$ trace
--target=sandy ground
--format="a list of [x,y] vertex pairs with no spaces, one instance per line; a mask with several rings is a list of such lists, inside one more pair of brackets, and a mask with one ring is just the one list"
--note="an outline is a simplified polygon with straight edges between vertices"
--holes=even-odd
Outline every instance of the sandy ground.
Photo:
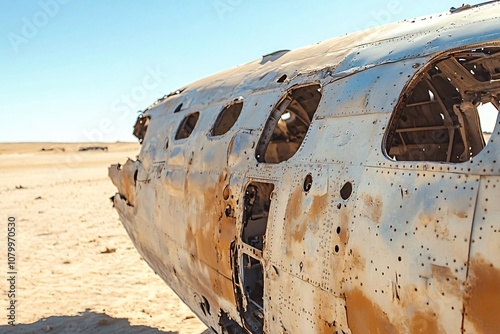
[[[112,163],[125,162],[127,157],[135,158],[139,148],[138,144],[122,143],[98,145],[109,147],[108,151],[79,152],[78,148],[90,144],[0,144],[0,209],[2,222],[0,236],[0,333],[205,333],[211,333],[190,311],[140,257],[125,232],[109,199],[116,191],[107,176],[107,167]],[[14,327],[8,325],[7,312],[8,303],[7,228],[8,214],[17,218],[16,247],[16,323]]]

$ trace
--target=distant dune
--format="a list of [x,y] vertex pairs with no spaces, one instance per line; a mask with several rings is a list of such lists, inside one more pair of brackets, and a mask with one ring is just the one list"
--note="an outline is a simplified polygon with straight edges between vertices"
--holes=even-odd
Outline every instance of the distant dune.
[[[135,333],[203,333],[207,329],[148,266],[140,257],[125,232],[109,199],[116,191],[107,175],[107,167],[112,163],[124,163],[128,157],[135,158],[141,147],[135,143],[2,143],[0,147],[0,206],[4,227],[7,222],[7,215],[15,215],[17,222],[16,245],[16,268],[18,272],[16,286],[17,311],[15,328],[7,325],[7,284],[0,284],[0,306],[4,313],[0,317],[0,333],[118,333],[122,334]],[[5,251],[7,246],[6,228],[0,234],[0,247]],[[78,151],[82,147],[107,147],[107,151],[101,150]],[[0,279],[6,281],[6,264],[3,260]]]

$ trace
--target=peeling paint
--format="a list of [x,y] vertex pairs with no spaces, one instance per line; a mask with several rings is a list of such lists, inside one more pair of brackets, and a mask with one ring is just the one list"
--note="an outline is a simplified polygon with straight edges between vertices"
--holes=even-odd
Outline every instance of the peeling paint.
[[500,319],[498,315],[500,308],[500,269],[494,267],[481,258],[474,258],[471,261],[467,291],[467,297],[465,305],[465,312],[467,320],[472,322],[477,333],[496,333],[500,327]]
[[436,316],[433,314],[418,312],[414,314],[411,320],[410,327],[410,334],[421,334],[442,333],[442,331],[437,324],[436,320]]
[[374,302],[368,299],[360,290],[356,289],[351,291],[346,292],[346,302],[347,316],[349,327],[351,330],[352,334],[363,334],[367,333],[371,334],[388,333],[386,334],[399,333],[397,329],[389,320],[388,316]]
[[375,199],[372,195],[368,194],[364,197],[364,203],[366,210],[365,214],[376,224],[380,224],[380,220],[382,216],[382,214],[383,202],[381,197],[375,197]]

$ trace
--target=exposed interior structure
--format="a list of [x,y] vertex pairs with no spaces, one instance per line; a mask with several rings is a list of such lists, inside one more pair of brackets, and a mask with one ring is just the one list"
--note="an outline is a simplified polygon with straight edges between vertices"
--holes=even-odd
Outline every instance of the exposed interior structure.
[[[482,48],[458,52],[441,57],[425,67],[414,84],[406,91],[391,120],[386,139],[386,152],[392,158],[398,161],[433,161],[457,163],[467,161],[478,154],[486,145],[483,135],[483,129],[487,122],[496,122],[499,107],[500,89],[500,48]],[[485,113],[494,113],[480,117],[482,107]]]
[[293,87],[281,99],[271,113],[265,125],[264,129],[258,142],[255,155],[258,162],[273,163],[277,163],[288,160],[296,153],[304,139],[321,99],[321,86],[316,83]]
[[134,124],[134,129],[133,133],[138,139],[141,145],[143,141],[146,134],[149,123],[151,117],[150,116],[146,116],[146,117],[142,114],[140,114],[137,119],[135,126]]
[[199,112],[195,112],[195,113],[190,114],[185,117],[180,124],[176,133],[175,139],[177,140],[186,138],[190,136],[196,125],[199,117]]
[[262,331],[264,320],[264,306],[263,302],[264,286],[264,280],[263,267],[261,261],[253,257],[243,253],[243,281],[244,291],[247,302],[247,306],[243,316],[246,327],[251,330],[252,333],[262,333]]
[[211,131],[211,136],[219,136],[224,134],[229,131],[236,122],[240,114],[243,107],[243,99],[238,99],[224,107],[222,111],[219,114],[217,118]]
[[[242,328],[237,322],[232,319],[222,310],[220,312],[221,314],[219,322],[223,334],[245,334],[248,332]],[[217,332],[212,327],[212,329],[216,334]]]
[[274,188],[274,184],[261,182],[251,182],[246,186],[244,197],[244,204],[243,219],[241,239],[243,243],[253,248],[240,253],[239,259],[234,267],[235,271],[235,280],[237,284],[239,292],[238,294],[240,313],[244,322],[245,327],[253,333],[262,333],[264,321],[264,303],[263,299],[264,289],[264,277],[262,261],[263,252],[265,247],[267,225],[271,206],[271,199]]
[[271,202],[271,194],[274,189],[274,185],[270,183],[252,182],[247,187],[245,192],[244,203],[243,222],[242,241],[247,244],[262,251],[265,244],[265,236]]

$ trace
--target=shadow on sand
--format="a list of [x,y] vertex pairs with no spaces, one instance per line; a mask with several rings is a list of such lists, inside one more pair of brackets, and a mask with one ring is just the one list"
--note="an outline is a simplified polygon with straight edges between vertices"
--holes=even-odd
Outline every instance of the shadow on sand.
[[[178,332],[166,331],[160,330],[156,328],[144,326],[134,326],[129,323],[128,319],[122,318],[113,318],[103,313],[96,313],[88,309],[77,316],[53,316],[41,319],[31,324],[21,324],[14,326],[10,326],[6,325],[0,326],[0,333],[25,334],[38,334],[42,333],[57,334],[71,334],[75,333],[88,334],[134,334],[138,333],[143,334],[178,334]],[[207,330],[200,334],[211,334],[211,330]]]

